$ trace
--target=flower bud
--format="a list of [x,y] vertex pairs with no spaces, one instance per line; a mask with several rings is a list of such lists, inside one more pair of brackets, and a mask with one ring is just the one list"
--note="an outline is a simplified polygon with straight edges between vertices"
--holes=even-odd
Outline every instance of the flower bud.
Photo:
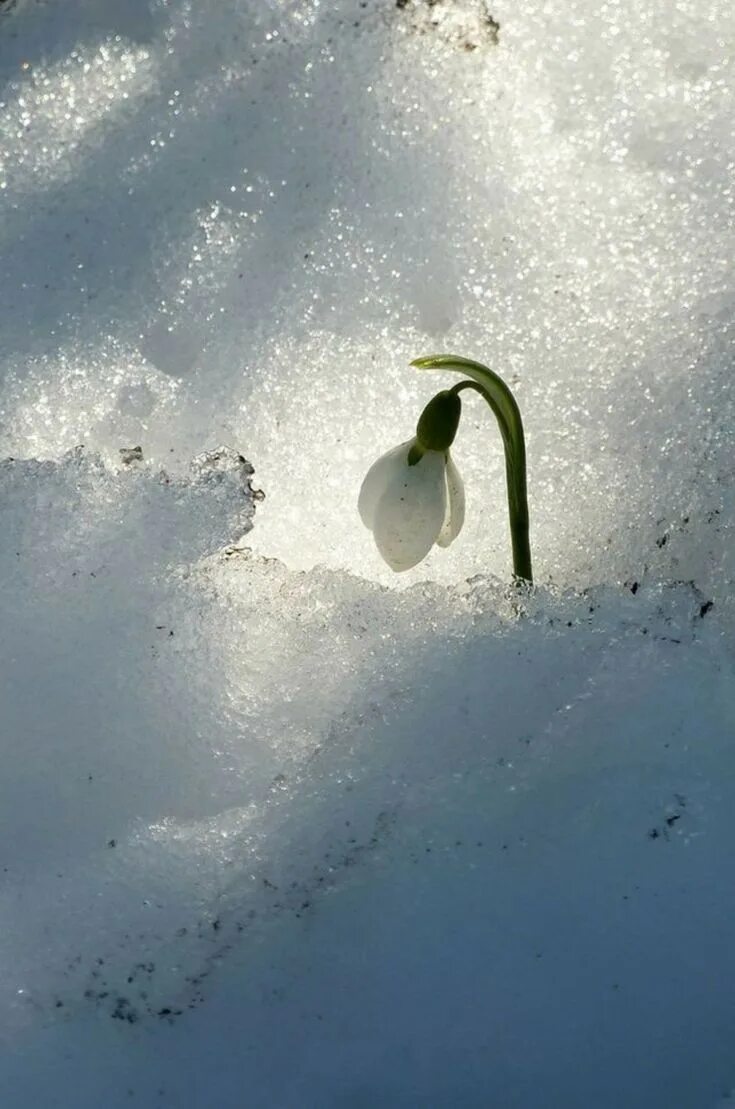
[[427,404],[420,417],[417,426],[417,441],[424,450],[447,451],[455,439],[461,413],[461,401],[458,393],[446,390],[439,393]]

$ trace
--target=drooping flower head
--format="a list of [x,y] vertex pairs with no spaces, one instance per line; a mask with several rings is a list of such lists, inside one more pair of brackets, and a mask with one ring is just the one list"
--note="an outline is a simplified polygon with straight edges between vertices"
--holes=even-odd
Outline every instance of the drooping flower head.
[[363,522],[372,531],[380,554],[395,572],[408,570],[419,563],[435,544],[446,548],[458,536],[464,522],[465,500],[462,479],[451,457],[449,448],[455,437],[461,410],[461,401],[456,393],[444,391],[430,401],[419,420],[415,437],[386,453],[373,464],[365,478],[360,492],[358,507]]

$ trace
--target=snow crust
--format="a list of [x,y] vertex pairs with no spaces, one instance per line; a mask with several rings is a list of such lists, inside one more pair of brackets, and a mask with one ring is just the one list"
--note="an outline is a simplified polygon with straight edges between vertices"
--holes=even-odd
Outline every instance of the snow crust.
[[[485,3],[478,0],[216,0],[67,0],[63,3],[0,4],[0,428],[1,736],[0,817],[0,1102],[4,1107],[480,1105],[688,1109],[728,1104],[735,1086],[732,980],[733,582],[733,8],[723,0]],[[355,509],[360,480],[376,456],[410,436],[423,404],[447,380],[408,369],[410,357],[443,349],[479,358],[505,375],[516,391],[527,425],[536,592],[510,588],[501,445],[478,400],[468,401],[454,453],[468,489],[467,525],[457,542],[399,580],[381,565]]]

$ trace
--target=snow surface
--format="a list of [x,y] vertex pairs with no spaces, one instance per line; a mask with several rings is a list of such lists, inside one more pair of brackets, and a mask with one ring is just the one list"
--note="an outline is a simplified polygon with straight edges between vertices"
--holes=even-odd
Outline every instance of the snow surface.
[[[0,425],[2,772],[0,779],[0,1104],[3,1108],[497,1106],[503,1109],[712,1109],[735,1100],[733,741],[733,222],[735,12],[729,0],[556,1],[396,0],[8,0],[0,5]],[[381,565],[355,509],[360,481],[375,456],[409,436],[423,404],[447,379],[407,368],[410,357],[444,349],[487,361],[514,385],[528,429],[532,536],[539,586],[532,594],[511,589],[500,444],[478,400],[468,400],[455,451],[468,491],[468,525],[455,545],[398,579]]]

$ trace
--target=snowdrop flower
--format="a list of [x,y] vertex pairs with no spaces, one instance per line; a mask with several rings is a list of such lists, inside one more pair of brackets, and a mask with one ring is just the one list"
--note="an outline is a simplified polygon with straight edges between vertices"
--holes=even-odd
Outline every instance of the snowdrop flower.
[[380,554],[393,570],[399,572],[412,568],[426,556],[434,544],[447,548],[460,532],[464,522],[465,502],[463,482],[449,450],[457,429],[461,408],[460,398],[456,392],[446,391],[437,395],[427,406],[419,421],[415,438],[387,452],[373,464],[364,480],[359,496],[358,509],[364,524],[372,531]]
[[462,530],[465,512],[465,498],[462,480],[450,454],[461,414],[460,392],[469,388],[481,394],[491,409],[498,423],[504,446],[514,573],[517,579],[532,582],[526,489],[525,444],[521,417],[513,395],[499,376],[481,364],[459,356],[441,355],[417,359],[411,364],[422,369],[445,369],[466,373],[471,378],[437,394],[425,408],[418,422],[415,437],[386,453],[373,464],[363,482],[357,504],[362,521],[372,532],[380,554],[394,571],[401,572],[416,566],[434,546],[448,547]]
[[372,531],[380,554],[393,570],[399,572],[412,568],[426,556],[434,544],[447,548],[457,536],[464,522],[465,500],[462,480],[449,452],[426,450],[414,464],[410,465],[411,452],[417,450],[417,440],[413,439],[386,453],[370,468],[361,488],[358,506],[363,523]]

